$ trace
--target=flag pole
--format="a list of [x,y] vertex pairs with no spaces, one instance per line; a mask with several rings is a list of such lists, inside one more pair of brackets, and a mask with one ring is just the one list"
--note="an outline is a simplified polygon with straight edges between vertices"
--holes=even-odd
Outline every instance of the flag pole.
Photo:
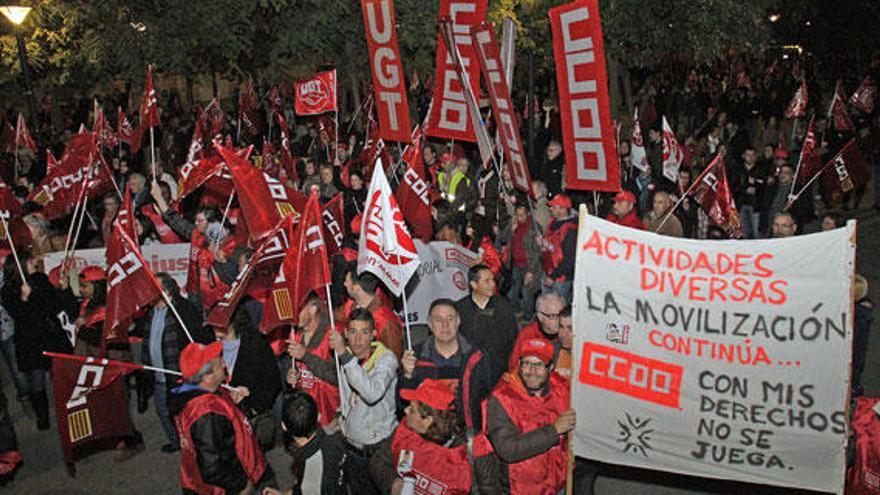
[[6,233],[6,237],[8,242],[18,270],[21,276],[24,285],[28,285],[27,280],[18,256],[16,248],[13,241],[10,228],[8,223],[4,215],[0,214],[0,220],[2,220],[3,228]]
[[125,242],[141,263],[153,284],[158,288],[161,296],[166,305],[169,307],[191,344],[194,340],[188,328],[172,302],[171,297],[167,294],[150,269],[149,266],[143,258],[137,246],[127,234],[124,229],[120,228],[119,230],[124,242]]
[[[75,244],[78,239],[79,233],[79,229],[76,233],[74,238],[74,225],[78,223],[77,229],[81,228],[83,214],[82,212],[86,207],[88,195],[87,191],[88,185],[91,180],[94,167],[92,163],[93,155],[90,155],[88,160],[89,166],[89,174],[83,182],[80,191],[78,200],[74,212],[74,216],[71,220],[71,224],[69,228],[67,237],[65,242],[65,246],[62,267],[66,267],[70,253],[75,250]],[[77,222],[77,213],[81,218]],[[72,239],[73,243],[71,244]]]
[[230,194],[230,196],[224,210],[221,222],[221,227],[223,227],[228,217],[229,210],[230,210],[233,199],[235,195],[235,192],[234,187]]
[[155,155],[154,136],[154,129],[151,125],[150,130],[151,157],[151,166],[153,177],[153,182],[156,183],[157,181],[157,168]]
[[[823,174],[828,165],[832,162],[829,161],[817,172],[813,176],[795,195],[789,194],[787,203],[782,211],[785,212],[792,206],[794,202],[798,200],[800,196],[817,178]],[[795,179],[796,182],[796,176]]]
[[[92,363],[105,366],[110,365],[116,366],[134,371],[143,370],[157,372],[182,377],[182,373],[178,371],[125,361],[102,358],[97,358],[89,356],[84,356],[46,351],[42,351],[43,355],[51,358],[55,358],[84,363]],[[237,389],[223,382],[221,386],[231,391]]]
[[[407,350],[412,350],[412,343],[409,319],[408,318],[408,311],[406,289],[405,284],[401,287],[402,301],[403,299],[404,321],[407,344]],[[399,250],[397,250],[396,255],[398,263],[398,267],[402,266],[400,257]]]
[[[340,394],[340,405],[343,421],[340,425],[344,425],[344,420],[347,416],[347,383],[345,376],[342,372],[338,354],[334,352],[335,367],[337,375],[338,387]],[[329,320],[329,327],[328,331],[335,331],[335,320],[333,312],[333,307],[329,283],[325,288],[327,300]]]
[[688,188],[681,196],[671,209],[667,213],[664,217],[663,220],[654,231],[656,234],[665,224],[669,218],[680,205],[687,197],[687,196],[692,190],[700,181],[709,169],[713,164],[715,160],[713,160],[700,174],[689,186]]

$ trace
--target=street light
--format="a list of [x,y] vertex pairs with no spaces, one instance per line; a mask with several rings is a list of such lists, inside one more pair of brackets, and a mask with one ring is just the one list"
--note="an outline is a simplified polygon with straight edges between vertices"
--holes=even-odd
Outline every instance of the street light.
[[27,100],[29,115],[32,124],[36,123],[37,114],[33,88],[31,81],[31,73],[27,58],[26,48],[20,27],[32,10],[32,7],[10,5],[0,7],[0,11],[11,23],[15,25],[15,33],[17,41],[20,62]]

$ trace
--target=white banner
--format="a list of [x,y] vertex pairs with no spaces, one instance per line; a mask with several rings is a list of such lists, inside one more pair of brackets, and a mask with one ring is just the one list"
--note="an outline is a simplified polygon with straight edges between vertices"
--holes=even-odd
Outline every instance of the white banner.
[[705,477],[836,492],[843,491],[853,315],[851,293],[855,251],[855,222],[834,231],[783,239],[755,241],[701,241],[676,239],[622,227],[588,215],[581,209],[574,297],[575,340],[572,403],[579,417],[573,447],[577,455],[606,462]]
[[[182,291],[185,290],[189,260],[189,243],[176,243],[174,244],[152,244],[141,247],[141,253],[153,273],[167,272],[176,280]],[[79,270],[86,266],[99,266],[106,269],[105,247],[91,249],[77,250],[73,257],[74,266]],[[45,271],[47,274],[54,268],[60,265],[63,261],[64,253],[60,251],[45,254],[43,258]]]
[[476,258],[477,254],[458,245],[443,241],[435,241],[427,244],[415,239],[415,244],[420,262],[413,280],[407,287],[409,313],[408,317],[410,324],[428,324],[428,311],[432,302],[437,299],[446,298],[456,301],[469,293],[469,287],[467,278],[470,261]]

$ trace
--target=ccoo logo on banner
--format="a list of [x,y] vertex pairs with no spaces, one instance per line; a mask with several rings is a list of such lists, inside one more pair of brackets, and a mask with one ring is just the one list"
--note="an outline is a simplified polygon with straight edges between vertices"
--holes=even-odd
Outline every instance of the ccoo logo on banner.
[[833,231],[790,238],[749,242],[681,240],[619,226],[587,215],[581,210],[575,276],[572,406],[581,418],[575,431],[573,449],[577,455],[612,463],[699,476],[839,493],[843,489],[852,329],[851,281],[854,265],[854,223]]

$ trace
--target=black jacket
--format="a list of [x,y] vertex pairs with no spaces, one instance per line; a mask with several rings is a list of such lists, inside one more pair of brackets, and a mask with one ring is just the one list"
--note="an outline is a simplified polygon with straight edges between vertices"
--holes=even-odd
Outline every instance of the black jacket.
[[341,466],[344,453],[344,441],[340,431],[331,435],[327,435],[322,428],[318,428],[314,437],[305,445],[300,447],[290,444],[288,449],[293,459],[294,486],[293,491],[294,495],[302,494],[301,488],[307,460],[320,450],[322,457],[322,471],[321,494],[326,495],[341,495],[346,493],[345,487],[341,485]]
[[49,358],[43,355],[42,351],[51,351],[67,353],[71,352],[71,347],[60,325],[58,313],[70,309],[64,306],[64,298],[60,297],[59,291],[53,287],[45,274],[37,272],[28,276],[28,282],[32,291],[27,301],[21,301],[21,283],[19,277],[9,277],[0,291],[0,298],[3,306],[14,320],[15,328],[14,340],[18,367],[22,372],[41,368],[48,369],[51,363]]
[[[198,418],[191,426],[190,433],[197,455],[197,463],[202,479],[205,483],[217,486],[229,493],[238,493],[247,486],[248,480],[237,454],[235,444],[235,427],[229,419],[219,414],[209,413]],[[176,390],[169,394],[168,405],[172,418],[181,413],[189,401],[208,392],[201,389],[183,391]],[[258,485],[275,485],[274,474],[268,461],[265,472]]]
[[[164,330],[162,338],[162,353],[163,367],[170,370],[179,371],[179,357],[182,350],[189,342],[188,338],[170,308],[165,314],[164,323]],[[194,304],[180,296],[176,295],[172,298],[172,302],[196,342],[205,344],[215,341],[213,334],[202,326],[202,320],[201,311]],[[145,365],[155,365],[159,363],[152,363],[149,348],[149,337],[154,309],[150,311],[136,322],[135,330],[131,333],[144,339],[142,346],[142,360]],[[168,384],[174,380],[167,380]]]
[[484,309],[480,309],[473,301],[472,297],[470,293],[456,303],[460,318],[460,333],[472,344],[488,354],[491,370],[491,386],[494,386],[506,370],[508,360],[519,332],[515,315],[513,309],[507,300],[497,296],[491,298]]
[[242,400],[238,405],[248,418],[252,418],[256,415],[271,409],[282,388],[282,383],[280,374],[274,354],[262,335],[249,331],[245,331],[240,335],[241,341],[239,351],[229,383],[232,387],[245,386],[249,391],[249,396]]
[[[476,431],[482,430],[482,403],[495,386],[492,377],[491,358],[480,350],[471,345],[465,337],[458,334],[459,352],[447,360],[437,352],[432,335],[422,345],[417,355],[417,362],[412,378],[405,378],[401,368],[397,382],[398,413],[401,414],[407,404],[400,396],[401,389],[415,389],[426,379],[457,381],[455,405],[457,411],[465,411],[465,406],[470,413],[471,424],[466,425]],[[463,419],[468,418],[462,413]]]

